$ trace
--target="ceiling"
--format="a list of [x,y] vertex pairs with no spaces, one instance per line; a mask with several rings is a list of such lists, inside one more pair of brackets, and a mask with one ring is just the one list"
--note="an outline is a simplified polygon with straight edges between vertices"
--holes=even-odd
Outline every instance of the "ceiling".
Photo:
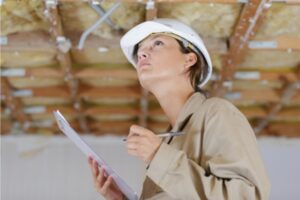
[[[169,125],[154,96],[141,88],[134,69],[126,60],[119,46],[119,41],[123,34],[138,23],[158,17],[178,19],[192,26],[203,38],[212,58],[214,70],[213,78],[205,88],[210,96],[221,96],[232,102],[246,115],[258,136],[273,136],[300,137],[300,0],[190,0],[186,1],[174,0],[140,1],[128,0],[121,1],[119,6],[115,1],[47,0],[3,0],[1,7],[1,134],[60,134],[51,113],[55,110],[59,110],[79,133],[108,134],[126,135],[131,124],[139,124],[157,132],[163,132]],[[109,16],[82,41],[83,48],[78,48],[80,37],[87,30],[105,14]]]

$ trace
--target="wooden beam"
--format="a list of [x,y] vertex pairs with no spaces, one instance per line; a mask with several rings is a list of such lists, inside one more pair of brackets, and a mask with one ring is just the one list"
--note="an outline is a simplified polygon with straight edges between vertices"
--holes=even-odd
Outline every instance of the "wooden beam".
[[96,115],[106,115],[104,116],[111,115],[131,115],[138,116],[139,114],[139,110],[136,108],[123,107],[121,108],[113,107],[107,108],[109,107],[91,107],[93,108],[89,108],[84,111],[83,111],[85,115],[95,116]]
[[259,136],[273,136],[284,137],[299,138],[300,136],[300,123],[275,123],[273,124],[268,124],[270,125],[263,130],[262,130]]
[[52,27],[51,32],[52,37],[56,40],[58,49],[57,55],[57,59],[64,73],[65,79],[70,89],[71,96],[73,103],[74,108],[76,109],[77,113],[76,113],[78,120],[83,132],[89,132],[88,125],[87,127],[86,119],[81,114],[81,107],[82,105],[80,97],[78,97],[78,89],[79,81],[74,77],[74,73],[72,71],[72,65],[71,56],[69,51],[70,49],[67,49],[68,44],[71,49],[71,46],[71,45],[66,38],[65,38],[61,19],[58,8],[56,4],[48,4],[47,0],[45,1],[46,7],[47,18],[51,26]]
[[[176,3],[189,2],[209,3],[224,3],[226,4],[239,3],[239,0],[152,0],[157,3],[164,2]],[[150,0],[121,0],[121,2],[128,3],[141,3],[145,4]],[[57,0],[60,2],[76,2],[76,1],[80,2],[83,0]],[[102,1],[97,1],[100,2]]]
[[99,121],[95,121],[93,122],[89,122],[89,125],[91,129],[91,132],[98,135],[110,134],[119,135],[124,135],[124,136],[128,135],[130,126],[135,122],[128,121],[122,122],[124,121],[118,122],[109,122],[111,121],[105,122]]
[[[276,103],[280,102],[281,98],[281,93],[278,89],[278,91],[271,89],[265,89],[261,90],[245,90],[233,91],[226,94],[232,94],[239,97],[230,100],[234,103],[238,103],[242,101],[254,101],[257,103],[265,102],[272,103]],[[299,94],[295,94],[295,96],[291,98],[291,102],[300,102],[300,92]]]
[[[203,3],[207,3],[226,4],[235,4],[246,3],[250,0],[154,0],[154,2],[159,3],[165,2],[168,3],[190,3],[194,2]],[[300,4],[299,0],[272,0],[272,3],[278,3],[295,4]],[[146,2],[150,0],[121,0],[122,2],[127,3],[148,3]],[[60,2],[65,2],[63,3],[72,2],[82,2],[82,0],[57,0]],[[96,1],[100,2],[103,0],[93,0]],[[92,2],[92,0],[88,0],[91,2]]]
[[[271,108],[267,116],[256,126],[254,130],[255,130],[256,134],[259,134],[269,123],[278,113],[283,107],[285,105],[291,100],[294,95],[299,94],[300,88],[300,81],[295,81],[297,82],[293,82],[288,85],[283,92],[279,103],[278,103]],[[297,92],[298,90],[298,94]]]
[[23,111],[23,106],[21,101],[19,100],[21,99],[14,98],[12,94],[12,90],[13,90],[7,78],[1,78],[1,101],[3,101],[6,106],[7,107],[9,108],[14,119],[15,119],[21,123],[22,124],[28,121],[30,121],[30,119]]
[[[52,53],[56,53],[57,51],[56,43],[53,37],[47,33],[40,31],[34,31],[30,32],[20,32],[15,34],[11,34],[7,36],[8,44],[4,45],[1,45],[1,52],[29,51],[47,52]],[[123,35],[118,35],[111,39],[102,38],[96,35],[91,34],[86,40],[84,47],[84,49],[93,49],[97,52],[100,47],[103,47],[108,49],[120,49],[120,44],[119,42],[122,36]],[[203,40],[206,46],[210,52],[218,54],[223,54],[227,53],[227,45],[225,39],[216,38],[208,37],[204,37]],[[70,40],[72,44],[78,44],[80,38],[80,34],[75,32],[71,32],[64,35],[68,35]],[[79,51],[75,45],[70,48],[74,51]]]
[[[248,119],[253,118],[263,118],[267,117],[268,113],[268,111],[266,108],[260,107],[239,107],[239,109]],[[277,120],[281,121],[290,120],[297,120],[297,118],[300,122],[300,107],[298,108],[292,108],[294,109],[285,108],[279,112],[278,113],[274,119]],[[149,111],[149,115],[152,116],[165,116],[165,115],[161,108],[157,108],[153,109],[150,109]]]
[[132,79],[137,80],[137,75],[135,70],[133,69],[103,69],[90,68],[81,70],[75,72],[75,77],[78,78],[109,78],[128,79]]
[[[276,116],[274,116],[274,120],[297,120],[297,117],[300,123],[300,106],[297,110],[297,108],[292,109],[284,108],[280,111],[278,112]],[[266,108],[258,107],[253,108],[251,107],[243,107],[238,109],[248,118],[264,118],[268,116],[268,111]]]
[[245,4],[237,24],[235,27],[232,37],[230,39],[230,45],[228,54],[225,58],[223,64],[222,70],[220,74],[220,79],[213,86],[213,90],[212,92],[213,96],[223,96],[227,90],[226,86],[226,82],[230,82],[232,80],[233,76],[236,66],[242,62],[245,56],[248,49],[248,43],[254,36],[254,34],[258,28],[266,12],[268,7],[264,5],[271,3],[271,0],[250,0],[249,3]]
[[57,50],[55,44],[54,40],[51,38],[49,34],[43,31],[32,31],[30,32],[20,32],[8,35],[7,38],[7,44],[3,45],[1,45],[1,51],[7,52],[24,51],[36,51],[45,52],[56,53]]
[[[133,68],[115,69],[103,69],[95,67],[89,67],[89,68],[74,70],[73,69],[74,75],[77,79],[96,78],[109,78],[128,79],[132,79],[137,80],[138,78],[136,72]],[[290,71],[280,72],[282,71],[273,71],[247,70],[239,70],[234,73],[234,78],[237,80],[250,80],[273,81],[280,80],[284,79],[290,82],[297,80],[297,73]],[[38,77],[59,78],[63,78],[64,76],[62,72],[55,67],[40,67],[36,68],[17,68],[24,71],[24,77]],[[1,73],[2,77],[8,76],[2,74],[7,71],[16,69],[14,68],[2,68]],[[19,77],[20,75],[13,74],[8,77]]]
[[298,36],[278,36],[280,37],[273,38],[261,39],[257,40],[253,40],[249,42],[249,48],[253,50],[270,50],[295,51],[300,51],[300,37]]
[[92,88],[80,89],[79,95],[80,97],[91,98],[99,98],[106,97],[121,98],[119,97],[130,98],[138,99],[141,97],[140,88],[138,87],[100,87],[98,88]]

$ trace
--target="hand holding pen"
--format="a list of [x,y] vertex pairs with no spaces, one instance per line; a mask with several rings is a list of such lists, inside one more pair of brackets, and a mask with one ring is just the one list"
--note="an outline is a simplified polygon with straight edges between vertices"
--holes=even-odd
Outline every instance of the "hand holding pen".
[[[167,132],[158,134],[154,134],[157,136],[162,138],[167,137],[175,136],[179,136],[184,134],[184,132],[180,131],[176,132]],[[127,141],[127,138],[124,138],[123,141]]]

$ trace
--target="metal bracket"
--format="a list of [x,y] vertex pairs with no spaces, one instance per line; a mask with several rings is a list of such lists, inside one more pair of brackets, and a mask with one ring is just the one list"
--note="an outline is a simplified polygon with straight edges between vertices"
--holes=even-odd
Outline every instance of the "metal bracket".
[[278,45],[277,41],[251,41],[248,43],[248,47],[251,49],[275,49],[279,46]]
[[253,72],[235,72],[234,77],[235,79],[250,80],[259,80],[260,78],[260,72],[256,72],[252,71]]
[[35,114],[44,113],[46,112],[46,108],[43,106],[29,106],[31,107],[27,107],[23,109],[24,113],[29,114]]
[[49,8],[53,8],[57,6],[58,2],[57,0],[45,0],[46,7]]
[[152,0],[148,0],[146,4],[146,10],[150,10],[155,8],[155,2]]
[[229,100],[236,100],[241,98],[241,93],[239,92],[233,92],[225,94],[225,98]]
[[72,45],[70,40],[65,38],[64,36],[58,36],[57,38],[56,36],[56,41],[58,49],[64,53],[66,53],[71,49]]
[[8,44],[8,40],[7,36],[1,36],[0,39],[0,45],[7,45]]
[[2,77],[24,77],[26,73],[25,69],[1,69],[0,73]]
[[237,0],[238,3],[248,3],[250,1],[246,0]]
[[24,97],[33,96],[33,94],[32,90],[28,89],[25,89],[21,90],[16,90],[12,92],[12,95],[15,97]]

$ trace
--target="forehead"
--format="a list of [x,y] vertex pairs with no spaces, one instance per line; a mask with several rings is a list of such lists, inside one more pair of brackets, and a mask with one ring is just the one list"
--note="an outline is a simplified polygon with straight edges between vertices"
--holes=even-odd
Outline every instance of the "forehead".
[[154,33],[156,34],[152,34],[147,37],[138,44],[139,47],[143,45],[156,39],[172,40],[175,40],[175,38],[171,37],[171,36],[160,33]]

